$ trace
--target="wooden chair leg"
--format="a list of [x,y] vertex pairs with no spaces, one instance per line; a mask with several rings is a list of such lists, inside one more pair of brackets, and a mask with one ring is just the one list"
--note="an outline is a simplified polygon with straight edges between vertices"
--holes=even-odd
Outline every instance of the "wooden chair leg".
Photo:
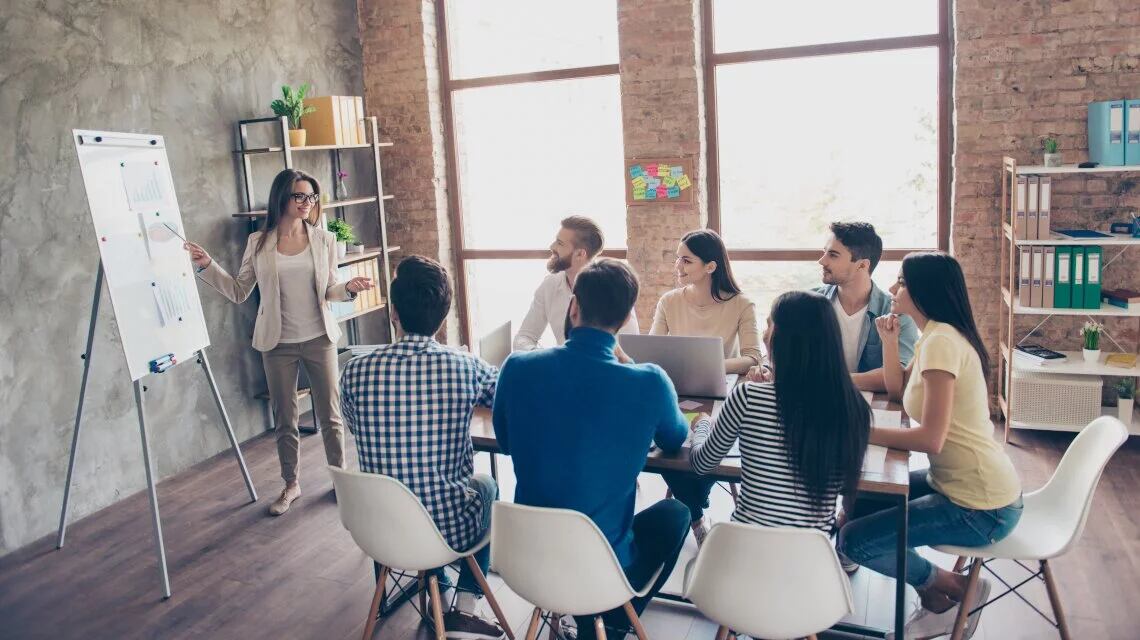
[[648,637],[635,610],[632,605],[632,603],[627,601],[623,607],[632,626],[638,639],[639,640],[648,640]]
[[603,620],[601,616],[595,616],[594,621],[596,639],[601,640],[608,640],[605,632],[605,626]]
[[976,557],[970,565],[969,577],[966,590],[961,601],[958,606],[958,610],[953,629],[951,640],[962,640],[967,624],[968,615],[970,610],[970,603],[978,589],[982,566],[982,559]]
[[383,598],[385,585],[389,570],[387,566],[382,566],[380,574],[369,609],[368,616],[362,640],[370,640],[374,632],[377,620],[379,609]]
[[721,625],[718,629],[717,634],[715,640],[727,640],[730,631],[727,626]]
[[527,630],[525,637],[526,640],[536,640],[541,618],[541,610],[536,607],[533,611]]
[[437,576],[433,574],[428,577],[428,582],[431,598],[431,606],[433,619],[435,627],[435,636],[437,640],[445,640],[445,634],[442,609],[442,601],[439,589]]
[[465,560],[477,583],[478,584],[505,634],[509,640],[514,640],[514,636],[509,624],[483,573],[479,567],[473,556],[467,556]]
[[960,573],[965,566],[967,562],[968,558],[965,556],[959,556],[956,561],[952,571],[954,573]]
[[1062,640],[1070,640],[1070,636],[1063,610],[1059,592],[1052,571],[1051,566],[1047,560],[1041,560],[1040,564],[1045,580],[1047,591]]

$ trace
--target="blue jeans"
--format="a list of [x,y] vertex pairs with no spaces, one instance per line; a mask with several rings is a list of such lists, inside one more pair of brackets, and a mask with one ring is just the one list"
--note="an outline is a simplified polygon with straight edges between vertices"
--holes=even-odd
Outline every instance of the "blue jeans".
[[705,509],[709,507],[710,494],[717,481],[713,479],[697,476],[690,472],[672,472],[661,474],[674,497],[689,508],[691,521],[695,523],[703,517]]
[[[907,540],[908,544],[905,582],[917,588],[928,588],[936,576],[933,564],[915,552],[915,547],[941,545],[983,546],[1003,539],[1013,530],[1021,517],[1023,506],[1021,497],[1005,507],[989,510],[975,510],[956,505],[929,485],[926,470],[911,472]],[[852,518],[840,531],[836,547],[851,560],[886,576],[897,577],[896,551],[899,507],[890,507],[879,510],[867,509],[868,501],[859,500]],[[861,515],[871,510],[870,515]]]
[[[690,510],[676,499],[664,499],[636,514],[632,522],[633,538],[633,558],[629,565],[623,567],[626,576],[635,591],[644,588],[658,567],[662,567],[661,573],[645,596],[635,598],[630,602],[639,616],[652,599],[665,584],[672,572],[687,535],[690,521]],[[622,607],[602,614],[607,627],[618,629],[626,628],[630,622]],[[576,617],[579,640],[591,640],[596,637],[593,616]]]
[[[499,492],[497,482],[490,476],[483,474],[474,474],[469,481],[469,486],[477,492],[482,502],[482,516],[477,537],[480,541],[489,529],[491,524],[493,502],[499,498]],[[483,592],[466,562],[462,561],[457,588],[481,596]],[[474,559],[485,577],[489,569],[490,543],[473,554]],[[441,582],[441,589],[446,589],[444,567],[432,571]]]

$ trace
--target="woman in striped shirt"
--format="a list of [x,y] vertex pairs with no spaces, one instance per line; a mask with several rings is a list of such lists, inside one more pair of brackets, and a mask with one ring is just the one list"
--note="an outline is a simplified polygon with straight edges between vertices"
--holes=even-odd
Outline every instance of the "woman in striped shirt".
[[854,496],[870,431],[871,409],[854,385],[844,363],[839,326],[829,300],[817,293],[797,291],[783,294],[773,304],[764,338],[772,359],[773,382],[745,382],[732,390],[715,422],[705,415],[696,421],[691,466],[698,473],[711,473],[739,439],[742,471],[742,489],[733,518],[737,521],[767,526],[815,528],[830,532],[834,524],[837,496]]

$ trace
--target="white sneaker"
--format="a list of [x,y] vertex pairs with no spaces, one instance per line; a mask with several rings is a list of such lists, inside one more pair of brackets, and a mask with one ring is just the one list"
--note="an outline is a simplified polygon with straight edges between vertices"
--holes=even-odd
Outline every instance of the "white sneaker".
[[698,521],[691,523],[691,527],[698,547],[701,547],[711,528],[713,523],[709,516],[705,515]]
[[[904,628],[904,640],[928,640],[950,635],[953,631],[959,607],[955,605],[942,613],[938,613],[921,608],[914,611]],[[992,586],[989,581],[984,579],[979,582],[976,596],[967,607],[972,609],[987,601]],[[975,633],[980,619],[981,612],[977,611],[968,618],[963,638],[967,640]],[[885,640],[894,640],[895,636],[893,632],[888,632],[885,636]]]

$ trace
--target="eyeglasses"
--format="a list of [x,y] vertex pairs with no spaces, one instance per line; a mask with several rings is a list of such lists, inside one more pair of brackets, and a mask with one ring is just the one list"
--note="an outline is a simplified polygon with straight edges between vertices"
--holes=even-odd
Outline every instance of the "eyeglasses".
[[319,194],[315,193],[308,194],[299,192],[290,193],[291,200],[298,205],[302,204],[306,201],[311,204],[316,204],[319,199]]

